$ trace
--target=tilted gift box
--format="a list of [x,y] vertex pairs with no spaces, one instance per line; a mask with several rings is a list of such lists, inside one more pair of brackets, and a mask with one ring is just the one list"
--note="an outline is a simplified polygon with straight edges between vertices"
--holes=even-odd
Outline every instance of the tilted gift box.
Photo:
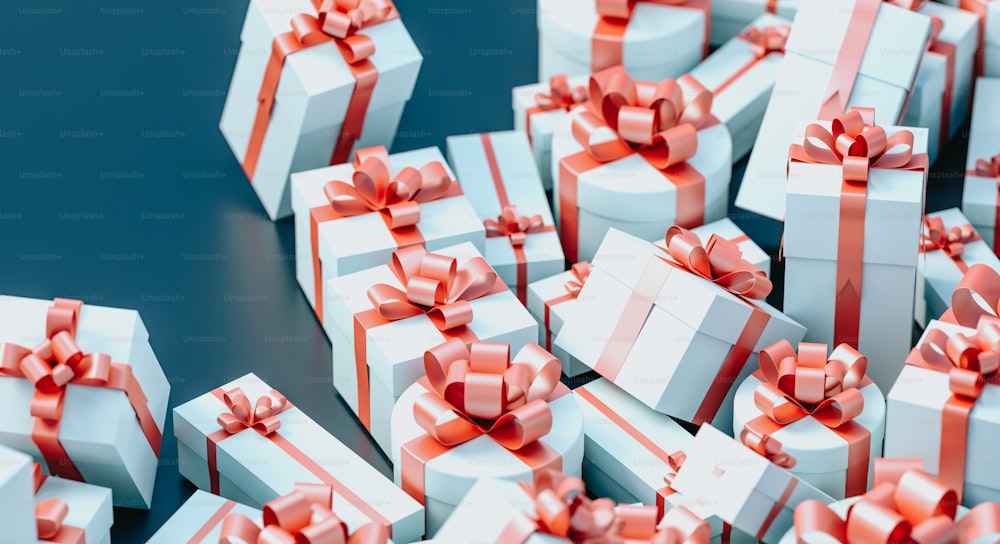
[[546,82],[520,86],[512,88],[512,107],[514,114],[514,130],[524,130],[528,138],[543,187],[548,191],[554,186],[551,171],[551,142],[553,132],[567,111],[587,98],[588,75],[568,77],[562,74],[553,76]]
[[462,182],[463,190],[486,228],[486,236],[484,256],[508,286],[515,291],[522,304],[526,304],[528,283],[561,272],[564,268],[565,260],[549,205],[536,168],[526,136],[519,130],[447,137],[447,157]]
[[170,387],[149,342],[149,335],[137,311],[90,305],[68,299],[42,300],[0,295],[0,412],[9,415],[0,419],[0,443],[29,454],[50,474],[111,488],[115,506],[144,509],[150,508]]
[[[873,127],[870,112],[856,109],[835,119],[834,124],[823,122],[808,125],[809,139],[802,146],[794,143],[788,165],[787,213],[784,240],[785,278],[784,311],[808,328],[807,341],[835,345],[848,342],[868,358],[868,374],[882,390],[888,391],[899,372],[912,341],[912,317],[926,181],[926,128]],[[854,157],[841,158],[816,142],[818,138],[835,138],[850,142],[873,141],[866,159]],[[883,148],[878,145],[883,129],[889,140]],[[871,169],[853,168],[862,162]]]
[[799,0],[712,0],[712,23],[710,40],[712,44],[722,44],[730,40],[742,31],[747,25],[752,23],[761,15],[774,15],[787,20],[792,20],[798,8]]
[[539,344],[559,358],[562,363],[562,373],[569,377],[575,377],[590,371],[591,369],[559,347],[554,345],[552,341],[561,329],[566,317],[576,310],[576,300],[591,269],[590,262],[582,261],[573,265],[570,270],[529,284],[528,291],[527,309],[539,324]]
[[252,0],[241,33],[241,45],[220,123],[222,132],[254,188],[268,215],[274,220],[291,214],[288,186],[290,173],[348,161],[351,149],[392,144],[402,111],[414,88],[422,58],[391,2],[379,4],[366,0],[352,10],[346,7],[351,3],[327,3],[321,7],[319,0]]
[[[709,112],[712,95],[689,76],[656,82],[631,80],[619,66],[594,74],[590,81],[591,95],[588,102],[573,109],[555,130],[552,140],[552,171],[554,182],[554,209],[566,257],[572,262],[591,259],[608,229],[615,228],[645,239],[654,239],[673,223],[689,228],[726,217],[731,171],[731,141],[727,127]],[[672,105],[671,114],[655,112],[650,106],[663,101]]]
[[[798,342],[805,333],[805,328],[759,299],[771,288],[760,272],[744,261],[739,262],[738,247],[722,238],[709,239],[710,258],[689,232],[676,235],[677,229],[668,230],[670,254],[650,243],[613,229],[608,232],[593,262],[593,269],[580,294],[575,311],[566,320],[554,343],[651,408],[686,421],[711,422],[724,429],[732,428],[732,400],[737,385],[756,367],[756,351],[781,339]],[[733,273],[719,278],[706,272],[708,259]],[[688,264],[692,258],[700,262],[693,272],[669,255],[674,254]],[[681,251],[688,246],[696,256],[685,257]],[[717,260],[725,254],[728,266]],[[728,281],[740,277],[738,286]],[[740,297],[733,292],[744,292],[748,297]]]
[[[428,148],[388,155],[383,148],[364,149],[355,154],[354,162],[294,174],[292,181],[292,207],[295,213],[296,274],[299,284],[319,319],[323,320],[323,288],[329,279],[381,265],[389,261],[393,251],[399,247],[421,244],[431,250],[468,241],[484,250],[484,228],[438,149]],[[390,187],[390,181],[403,180],[407,187]],[[325,330],[330,331],[330,324],[324,324]]]
[[[470,242],[426,253],[418,248],[406,248],[396,252],[387,264],[331,280],[326,287],[331,296],[325,321],[332,344],[334,386],[384,452],[389,452],[390,439],[389,422],[393,404],[424,372],[422,359],[425,351],[449,338],[458,337],[468,341],[478,340],[508,342],[515,350],[537,339],[537,324]],[[447,298],[423,297],[420,290],[441,281],[437,295]]]
[[0,445],[0,524],[3,528],[5,538],[9,538],[11,542],[22,542],[29,543],[37,541],[37,534],[33,501],[26,500],[33,492],[33,464],[30,456]]
[[531,482],[534,475],[544,470],[556,470],[579,478],[584,448],[583,416],[577,400],[559,380],[560,362],[537,344],[532,343],[516,351],[506,343],[474,342],[467,347],[460,339],[452,339],[428,350],[424,358],[427,375],[405,391],[392,410],[392,446],[390,456],[393,463],[395,482],[425,506],[427,534],[435,534],[477,480],[487,478]]
[[423,508],[368,463],[256,376],[250,373],[174,408],[174,429],[178,442],[178,462],[180,473],[199,488],[256,508],[271,500],[292,490],[295,483],[323,483],[334,487],[333,505],[346,516],[360,516],[391,527],[391,537],[404,543],[416,540],[424,534]]
[[639,79],[658,79],[678,76],[693,67],[707,52],[711,18],[711,0],[690,0],[673,2],[643,1],[625,3],[604,2],[596,0],[539,0],[536,11],[539,40],[539,82],[557,74],[580,75],[595,72],[616,65],[623,65],[632,77]]
[[[51,522],[38,525],[40,542],[51,542],[61,544],[82,544],[86,543],[111,544],[110,532],[113,522],[112,491],[106,488],[56,477],[43,476],[38,467],[36,472],[34,501],[36,517]],[[3,539],[10,538],[5,525]],[[50,514],[65,511],[65,517]],[[15,542],[32,542],[12,539],[4,541]]]
[[1000,95],[1000,79],[978,78],[976,82],[976,89],[968,142],[967,158],[962,201],[962,211],[975,229],[996,254],[1000,255],[1000,238],[996,234],[1000,204],[1000,192],[997,187],[1000,182],[1000,129],[997,128],[1000,123],[1000,108],[996,107],[996,96]]
[[[832,0],[803,3],[796,15],[785,48],[785,56],[745,172],[736,201],[736,206],[779,220],[785,217],[786,164],[788,144],[802,140],[802,121],[809,119],[829,120],[853,106],[875,107],[877,125],[897,124],[903,114],[907,98],[914,83],[929,35],[931,25],[929,17],[877,0]],[[844,41],[849,30],[851,39]],[[838,79],[835,74],[843,74],[843,79]]]

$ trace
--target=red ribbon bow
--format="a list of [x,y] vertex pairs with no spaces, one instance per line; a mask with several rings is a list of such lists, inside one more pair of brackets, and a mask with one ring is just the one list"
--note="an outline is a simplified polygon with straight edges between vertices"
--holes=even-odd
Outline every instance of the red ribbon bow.
[[774,464],[783,468],[790,469],[794,467],[796,463],[795,458],[782,449],[782,445],[780,441],[769,435],[762,433],[755,429],[745,425],[740,434],[740,441],[745,445]]
[[815,500],[804,501],[795,509],[794,518],[795,532],[798,539],[809,533],[824,535],[841,543],[862,542],[869,544],[907,542],[918,542],[924,544],[967,544],[989,535],[996,537],[1000,530],[1000,503],[984,502],[975,507],[959,521],[955,521],[958,503],[957,493],[922,471],[922,463],[920,459],[876,459],[873,487],[849,508],[845,521],[825,504]]
[[318,16],[299,14],[292,18],[291,27],[302,45],[313,45],[333,37],[346,54],[345,59],[350,65],[367,59],[375,53],[375,43],[370,37],[356,33],[361,29],[386,20],[393,11],[393,4],[387,0],[322,0],[317,8]]
[[743,259],[738,244],[713,234],[706,245],[702,246],[700,239],[695,233],[675,225],[668,229],[665,236],[667,250],[671,257],[689,271],[716,284],[734,294],[753,299],[764,299],[772,291],[772,284],[762,269]]
[[295,483],[292,492],[265,503],[262,512],[263,529],[243,514],[229,513],[223,521],[220,536],[220,544],[383,544],[389,539],[388,527],[374,522],[367,523],[350,534],[347,526],[332,510],[332,485]]
[[265,436],[279,430],[281,422],[277,416],[289,406],[285,397],[276,391],[272,391],[272,395],[261,396],[256,401],[252,409],[249,399],[240,388],[236,387],[224,393],[223,399],[229,411],[220,413],[216,420],[228,434],[235,434],[250,427]]
[[533,216],[517,216],[516,206],[505,206],[496,220],[485,220],[486,237],[508,237],[512,246],[517,247],[521,246],[525,243],[527,234],[545,231],[544,221],[540,213]]
[[438,199],[446,195],[451,187],[452,181],[443,165],[437,161],[428,162],[419,169],[407,166],[392,176],[388,153],[384,145],[355,151],[353,185],[337,180],[328,183],[322,188],[333,210],[342,216],[353,216],[371,212],[379,212],[383,214],[390,229],[394,230],[417,225],[420,220],[419,203]]
[[587,91],[581,86],[570,88],[567,76],[563,74],[559,74],[551,77],[549,81],[549,93],[536,93],[534,99],[538,111],[550,111],[560,109],[568,111],[575,105],[587,101]]
[[974,170],[976,176],[985,177],[996,177],[1000,182],[1000,152],[989,159],[977,159]]
[[968,224],[958,225],[946,230],[943,220],[939,217],[924,216],[924,223],[928,230],[927,234],[921,234],[921,250],[926,251],[941,250],[950,257],[955,258],[960,257],[964,251],[964,243],[980,240],[980,238],[972,226]]
[[911,358],[906,362],[949,374],[949,387],[953,394],[970,399],[978,399],[986,383],[1000,384],[1000,319],[993,317],[982,317],[979,322],[975,335],[971,336],[959,333],[950,335],[939,329],[928,330],[919,351],[920,358]]
[[564,287],[568,294],[573,298],[577,298],[592,270],[592,265],[587,261],[580,261],[572,265],[570,269],[573,278],[565,283]]
[[790,25],[786,24],[776,24],[767,26],[762,28],[752,27],[746,29],[740,33],[737,37],[747,42],[751,45],[751,50],[756,58],[762,58],[772,53],[784,53],[787,40],[790,30]]
[[[952,307],[950,311],[956,324],[969,328],[977,328],[983,317],[1000,317],[1000,276],[997,272],[987,265],[977,263],[970,266],[952,294]],[[946,319],[946,315],[941,318]],[[985,305],[981,304],[980,299]]]

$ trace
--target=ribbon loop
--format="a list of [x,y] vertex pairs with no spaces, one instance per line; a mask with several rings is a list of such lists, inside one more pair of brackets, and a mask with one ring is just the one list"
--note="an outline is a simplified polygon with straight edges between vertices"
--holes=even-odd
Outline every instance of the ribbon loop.
[[763,270],[742,258],[742,253],[737,244],[713,234],[704,248],[699,238],[695,233],[676,225],[666,230],[665,241],[669,255],[683,267],[689,271],[720,286],[733,294],[752,299],[764,299],[772,291],[772,284]]
[[230,434],[235,434],[250,427],[265,436],[279,430],[281,422],[277,415],[291,407],[285,396],[275,390],[264,396],[257,399],[253,408],[251,409],[250,401],[239,386],[224,392],[223,400],[229,411],[220,413],[217,419],[218,424]]
[[736,37],[747,42],[751,45],[751,50],[756,58],[762,58],[772,53],[784,53],[787,40],[791,28],[789,24],[783,24],[769,25],[763,28],[751,27],[744,30]]

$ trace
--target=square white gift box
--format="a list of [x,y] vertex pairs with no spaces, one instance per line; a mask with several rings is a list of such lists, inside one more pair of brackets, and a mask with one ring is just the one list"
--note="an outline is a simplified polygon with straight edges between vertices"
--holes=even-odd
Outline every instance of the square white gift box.
[[794,508],[800,503],[810,499],[828,503],[833,499],[752,449],[734,440],[712,426],[706,424],[701,426],[693,442],[687,449],[687,456],[672,483],[673,488],[692,499],[710,504],[715,514],[739,529],[766,543],[777,542],[792,525]]
[[604,2],[596,0],[539,0],[536,11],[539,40],[539,82],[557,74],[580,75],[595,72],[621,64],[633,78],[654,80],[678,76],[691,68],[707,54],[711,17],[711,0],[688,0],[663,4],[653,1],[625,2]]
[[587,100],[589,76],[589,74],[570,77],[561,74],[550,77],[547,83],[543,82],[515,87],[512,90],[512,107],[514,114],[514,130],[524,130],[528,138],[543,186],[547,190],[552,189],[553,183],[551,171],[551,142],[554,129],[572,107]]
[[[769,282],[746,261],[739,263],[741,283],[738,287],[714,276],[722,285],[705,278],[703,267],[696,274],[655,245],[614,229],[608,232],[592,264],[593,268],[580,294],[575,311],[565,321],[554,343],[649,407],[685,421],[712,422],[721,428],[731,428],[732,402],[736,387],[757,365],[756,351],[781,339],[798,342],[806,329],[760,299],[770,287]],[[710,239],[711,259],[718,264],[722,254],[737,262],[732,243],[722,239]],[[697,247],[693,252],[705,251],[704,246],[697,246],[691,234],[670,230],[670,248]],[[737,296],[734,292],[745,292],[749,297]],[[676,255],[688,262],[680,250]]]
[[590,262],[582,261],[575,264],[567,271],[531,283],[528,287],[527,309],[539,324],[539,344],[559,358],[562,363],[562,373],[568,377],[575,377],[590,371],[591,369],[559,347],[554,345],[552,341],[561,329],[566,317],[575,311],[576,301],[591,270]]
[[[78,482],[57,477],[44,476],[36,464],[34,501],[35,511],[31,521],[38,517],[57,523],[46,526],[48,532],[41,532],[42,525],[38,525],[40,542],[53,542],[111,544],[110,531],[113,524],[112,491],[104,487]],[[45,514],[63,511],[65,507],[64,514],[51,517]],[[11,538],[4,525],[4,539]],[[8,542],[32,542],[12,539]],[[54,530],[55,534],[47,534]]]
[[[510,343],[515,350],[537,339],[537,323],[470,242],[428,253],[414,247],[398,250],[388,264],[330,280],[327,286],[331,299],[325,321],[332,346],[332,365],[334,386],[382,450],[388,454],[390,442],[390,415],[397,398],[424,374],[423,359],[426,350],[450,338],[460,338],[467,342],[478,340]],[[426,294],[426,287],[441,284],[436,293]]]
[[[785,49],[785,56],[745,172],[736,201],[737,206],[777,220],[785,219],[786,168],[788,145],[802,140],[802,121],[810,119],[831,119],[854,106],[875,107],[877,125],[896,125],[902,116],[927,44],[931,25],[929,17],[877,0],[831,0],[803,3],[796,14]],[[845,74],[841,81],[832,76],[837,73]]]
[[1000,123],[1000,108],[996,107],[996,97],[1000,95],[1000,79],[986,78],[977,78],[976,89],[969,135],[966,166],[962,202],[962,210],[975,229],[996,254],[1000,254],[998,247],[1000,239],[996,234],[1000,204],[1000,129],[997,128]]
[[528,283],[562,272],[565,260],[548,201],[541,183],[526,135],[521,131],[506,131],[447,137],[447,156],[462,184],[464,192],[486,227],[486,236],[484,256],[508,286],[515,291],[522,304],[526,304]]
[[[785,280],[784,311],[807,327],[806,341],[835,345],[850,343],[869,359],[868,374],[882,390],[889,391],[911,346],[913,307],[926,182],[926,129],[887,126],[888,144],[884,151],[871,147],[868,173],[851,170],[851,164],[860,164],[857,159],[848,158],[844,167],[838,157],[795,144],[788,165],[786,228],[784,238]],[[836,134],[852,141],[869,140],[882,132],[873,127],[870,112],[853,110],[833,121],[809,124],[810,143]]]
[[[329,279],[385,264],[398,247],[421,244],[432,250],[468,241],[483,251],[485,229],[437,147],[431,147],[390,155],[382,148],[363,149],[355,153],[353,162],[297,173],[292,176],[292,207],[295,212],[296,278],[319,319],[323,321],[323,287]],[[406,188],[397,186],[395,192],[389,190],[390,182],[398,180],[418,186],[420,191],[407,193]],[[386,191],[381,199],[378,191]]]
[[[709,112],[713,96],[687,75],[674,80],[646,81],[630,79],[619,66],[594,74],[590,81],[590,101],[571,110],[556,129],[552,138],[552,173],[554,181],[554,210],[566,258],[572,262],[591,259],[608,229],[615,228],[645,239],[656,238],[672,223],[689,228],[726,217],[728,202],[732,143],[727,127]],[[661,100],[672,105],[671,114],[654,112],[651,106]]]
[[174,408],[174,429],[178,442],[178,463],[181,474],[199,488],[256,508],[279,496],[291,491],[296,483],[320,483],[334,486],[334,507],[345,516],[362,517],[391,527],[391,538],[405,542],[416,540],[424,534],[423,508],[379,472],[254,374],[250,373]]
[[[365,1],[356,9],[345,9],[333,2],[321,16],[311,0],[252,0],[241,33],[241,45],[219,127],[272,220],[291,215],[288,186],[290,173],[348,161],[351,149],[392,144],[402,111],[412,93],[423,58],[390,2],[387,9],[372,9]],[[271,42],[280,43],[284,58],[275,49]]]
[[3,528],[5,538],[9,538],[13,542],[35,542],[37,538],[35,519],[34,503],[26,499],[33,493],[33,464],[30,456],[15,450],[0,445],[0,524]]
[[[0,444],[30,454],[46,473],[111,488],[116,506],[143,509],[150,508],[170,387],[149,342],[149,335],[137,311],[90,305],[68,299],[42,300],[0,295],[0,411],[10,417],[0,418]],[[56,394],[43,393],[36,387]]]
[[392,411],[392,446],[390,456],[393,463],[395,483],[425,506],[427,534],[435,534],[477,480],[491,478],[530,483],[543,470],[554,470],[576,478],[580,476],[584,446],[583,416],[577,400],[559,380],[560,366],[559,360],[533,342],[516,351],[507,343],[473,342],[467,346],[461,340],[453,338],[428,350],[424,358],[427,375],[403,392]]

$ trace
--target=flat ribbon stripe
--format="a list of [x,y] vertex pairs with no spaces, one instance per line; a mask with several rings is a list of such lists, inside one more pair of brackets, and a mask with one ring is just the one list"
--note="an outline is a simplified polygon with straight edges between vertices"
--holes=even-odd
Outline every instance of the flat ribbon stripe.
[[219,476],[217,465],[217,446],[219,442],[233,435],[229,433],[224,429],[220,429],[206,436],[206,461],[209,474],[210,484],[210,493],[217,495],[221,495]]
[[550,323],[550,313],[551,307],[574,298],[572,294],[568,293],[544,302],[543,318],[543,322],[546,338],[546,350],[551,352],[552,342],[552,333]]
[[[31,435],[33,441],[45,460],[47,468],[52,475],[77,481],[84,481],[83,477],[62,445],[58,438],[60,424],[59,420],[49,421],[39,418],[34,418]],[[64,390],[58,393],[64,396]],[[39,391],[34,394],[39,395]]]
[[527,289],[528,265],[526,255],[523,246],[515,245],[512,248],[515,256],[516,266],[516,295],[521,304],[527,306]]
[[778,0],[767,0],[766,11],[771,14],[777,15],[777,6]]
[[984,75],[985,62],[986,34],[986,25],[987,3],[982,0],[959,0],[959,7],[964,10],[976,14],[979,18],[979,23],[978,44],[975,59],[975,69],[974,78]]
[[730,241],[737,244],[741,244],[742,243],[750,240],[749,236],[745,234],[742,234],[738,236],[730,239],[728,240]]
[[957,49],[956,44],[944,42],[938,40],[929,51],[930,53],[942,56],[946,59],[946,74],[942,99],[942,109],[940,119],[939,150],[943,151],[945,146],[948,144],[950,136],[950,126],[952,111],[952,105],[954,86]]
[[627,20],[617,20],[599,16],[591,40],[591,56],[590,71],[593,73],[612,66],[624,64],[623,53],[624,37],[627,27]]
[[[559,160],[559,179],[558,177],[560,207],[559,212],[559,228],[562,244],[566,259],[572,262],[578,261],[579,226],[578,193],[578,177],[588,171],[596,168],[602,165],[591,157],[586,151],[581,151]],[[1000,201],[998,201],[998,210],[1000,210]]]
[[769,512],[755,536],[758,540],[762,540],[778,515],[785,506],[790,498],[798,482],[797,478],[793,476],[780,497],[775,503]]
[[187,542],[187,544],[202,544],[202,542],[215,527],[220,524],[229,513],[233,510],[237,503],[231,500],[227,500],[194,534]]
[[576,395],[587,402],[621,429],[644,448],[666,464],[668,467],[670,464],[670,455],[656,444],[653,440],[643,434],[634,426],[595,396],[588,390],[584,388],[579,388],[574,391]]
[[773,54],[784,55],[781,53],[775,52],[771,52],[759,57],[755,56],[751,61],[747,63],[721,83],[716,88],[711,91],[714,96],[719,96],[722,92],[765,59],[769,58]]
[[818,116],[819,120],[831,120],[845,111],[850,95],[855,83],[881,4],[883,0],[857,0],[844,34],[837,58],[832,69],[826,92]]
[[544,110],[537,106],[533,106],[526,109],[525,118],[525,129],[527,138],[530,146],[534,147],[533,146],[531,131],[531,116]]
[[349,48],[338,43],[338,47],[355,80],[355,85],[348,103],[347,111],[329,161],[330,165],[340,164],[348,162],[351,152],[356,141],[360,138],[369,104],[378,79],[378,71],[369,58],[351,65],[350,60],[352,54]]
[[860,308],[861,304],[864,247],[866,194],[866,184],[843,181],[841,190],[836,281],[836,303],[835,307],[833,344],[846,343],[857,349],[859,342]]
[[685,228],[693,228],[703,225],[706,201],[706,181],[704,176],[686,161],[661,171],[663,175],[676,189],[676,215],[675,224]]
[[939,455],[938,478],[942,483],[955,490],[960,501],[963,497],[967,448],[969,419],[976,400],[960,398],[954,395],[945,402],[942,412],[941,437]]

